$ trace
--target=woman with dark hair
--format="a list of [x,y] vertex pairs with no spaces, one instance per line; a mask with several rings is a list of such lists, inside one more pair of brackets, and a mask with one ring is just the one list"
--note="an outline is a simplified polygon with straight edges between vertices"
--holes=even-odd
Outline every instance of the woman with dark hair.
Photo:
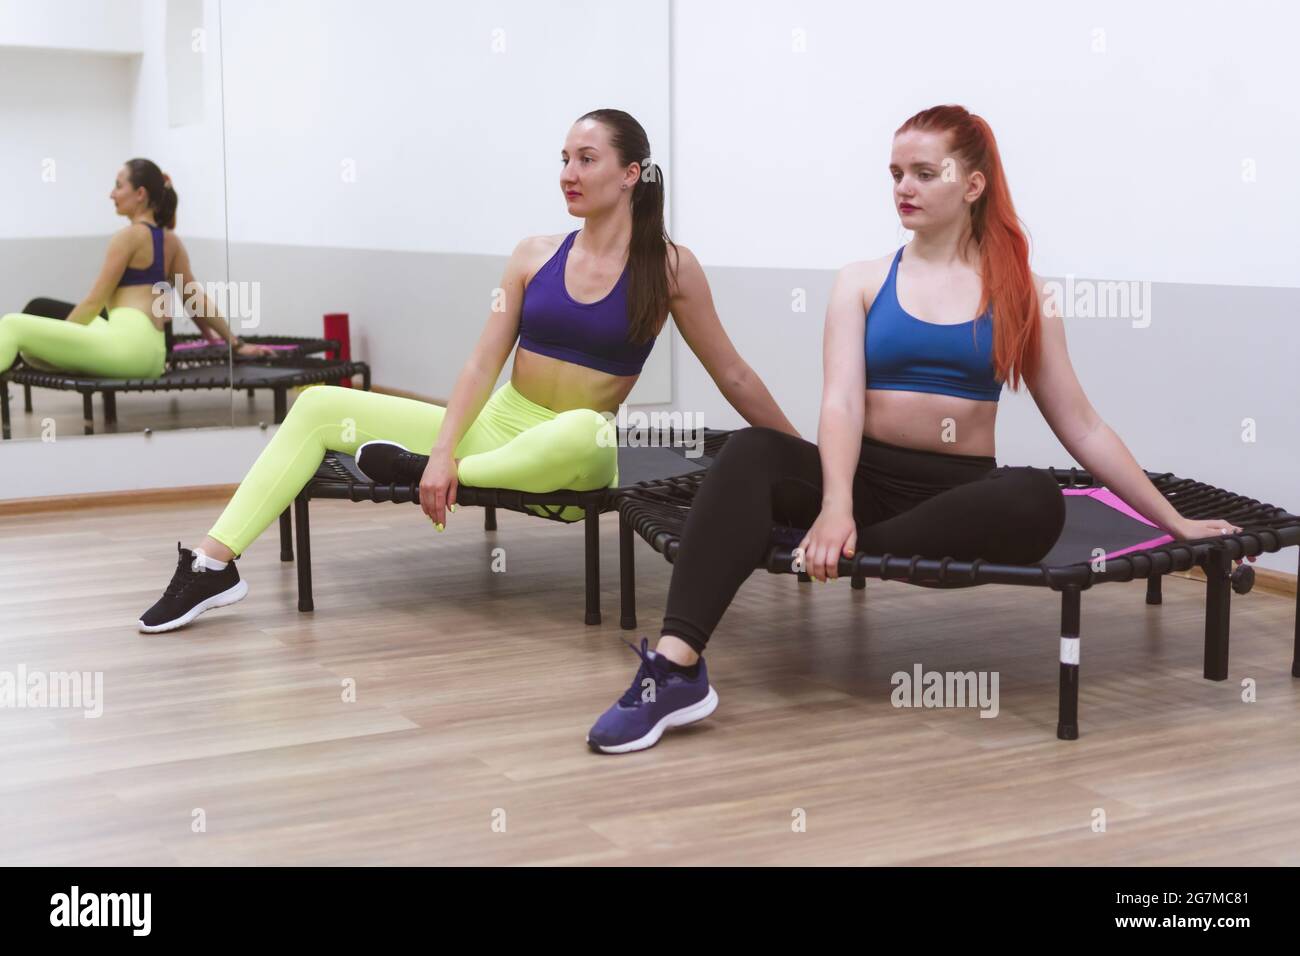
[[[119,378],[153,378],[162,374],[166,362],[164,288],[174,275],[181,275],[186,286],[194,281],[186,248],[174,231],[178,196],[169,178],[149,159],[130,159],[119,169],[110,196],[117,212],[131,223],[111,237],[103,266],[88,295],[62,320],[13,312],[0,318],[0,372],[7,371],[19,355],[32,367]],[[239,344],[206,296],[202,308],[194,320],[209,337],[219,336],[247,356],[265,354],[264,347]]]
[[[571,215],[584,219],[583,228],[568,234],[526,238],[512,252],[482,335],[461,372],[446,407],[395,396],[329,386],[308,388],[297,400],[207,536],[194,550],[180,547],[177,569],[162,598],[139,618],[140,630],[152,633],[182,627],[205,610],[240,601],[247,591],[233,561],[291,503],[329,450],[356,454],[359,466],[375,479],[419,482],[421,508],[440,532],[455,505],[458,483],[533,492],[598,489],[617,485],[617,432],[604,413],[614,413],[629,394],[669,313],[728,401],[751,424],[798,436],[759,378],[735,350],[717,317],[704,271],[688,249],[670,242],[665,232],[663,172],[653,162],[645,129],[624,111],[603,108],[581,116],[569,131],[561,153],[560,183]],[[517,341],[511,379],[494,392],[492,388]],[[567,521],[582,517],[581,509],[570,508],[562,515]]]
[[808,574],[821,583],[838,577],[840,556],[868,553],[1024,564],[1042,560],[1054,544],[1064,524],[1064,500],[1054,477],[1038,468],[998,467],[994,455],[995,420],[1002,383],[1023,378],[1046,421],[1072,456],[1133,508],[1180,540],[1241,530],[1224,520],[1184,520],[1148,479],[1119,437],[1101,420],[1080,387],[1068,357],[1062,317],[1044,310],[992,131],[985,121],[959,106],[939,106],[917,113],[895,132],[890,167],[895,205],[912,241],[889,256],[849,264],[839,271],[831,292],[824,332],[824,385],[817,445],[767,428],[749,428],[732,435],[705,477],[684,526],[657,649],[641,641],[639,669],[628,691],[598,719],[586,738],[591,749],[614,754],[653,747],[665,729],[706,718],[718,705],[701,655],[728,605],[768,548],[773,525],[808,530],[798,547]]

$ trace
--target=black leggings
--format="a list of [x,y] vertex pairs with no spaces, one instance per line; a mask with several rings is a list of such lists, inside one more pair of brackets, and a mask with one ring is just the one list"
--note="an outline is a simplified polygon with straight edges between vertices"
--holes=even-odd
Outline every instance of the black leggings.
[[[856,553],[911,555],[967,561],[982,558],[996,563],[1031,564],[1043,558],[1054,545],[1065,523],[1065,502],[1058,483],[1047,471],[1025,467],[998,467],[994,457],[950,454],[900,447],[865,437],[853,482],[853,513],[857,529]],[[823,495],[820,457],[817,445],[767,427],[750,427],[733,433],[711,466],[688,513],[674,567],[661,634],[678,636],[700,653],[737,591],[767,553],[774,526],[809,529],[820,512]]]

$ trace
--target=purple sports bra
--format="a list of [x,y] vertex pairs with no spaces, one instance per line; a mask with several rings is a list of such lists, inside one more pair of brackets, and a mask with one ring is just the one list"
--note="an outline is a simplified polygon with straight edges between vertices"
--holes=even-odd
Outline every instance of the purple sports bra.
[[591,303],[576,302],[566,291],[564,276],[569,251],[577,234],[576,230],[567,236],[555,253],[536,273],[525,289],[520,322],[519,348],[614,375],[625,376],[639,374],[654,345],[654,339],[641,346],[630,341],[627,290],[630,265],[626,267],[611,292],[601,300]]
[[153,260],[148,267],[141,269],[132,268],[128,266],[118,284],[119,286],[150,285],[167,281],[165,272],[164,253],[164,233],[162,228],[150,223],[144,223],[151,230],[153,253]]

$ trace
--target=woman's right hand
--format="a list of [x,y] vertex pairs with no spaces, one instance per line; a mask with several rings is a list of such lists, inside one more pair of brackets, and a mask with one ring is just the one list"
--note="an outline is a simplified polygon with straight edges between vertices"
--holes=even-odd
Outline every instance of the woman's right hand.
[[851,559],[856,547],[856,526],[851,509],[823,509],[799,547],[805,570],[814,579],[821,581],[838,577],[838,561],[841,556]]
[[441,454],[433,453],[422,475],[419,487],[421,509],[428,515],[440,532],[445,526],[448,508],[454,508],[458,483],[457,464],[451,452]]

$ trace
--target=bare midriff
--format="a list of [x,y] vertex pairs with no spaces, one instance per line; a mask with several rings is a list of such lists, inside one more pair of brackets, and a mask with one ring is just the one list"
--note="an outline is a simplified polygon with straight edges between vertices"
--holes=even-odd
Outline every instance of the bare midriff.
[[863,434],[878,441],[903,447],[951,454],[995,457],[995,426],[998,402],[980,401],[947,395],[883,389],[866,389]]
[[[108,304],[109,310],[125,307],[135,308],[151,318],[156,328],[162,331],[166,318],[166,313],[160,300],[164,300],[166,293],[156,296],[149,285],[119,286],[111,295]],[[159,311],[163,317],[156,316],[154,312],[155,302],[159,302]]]
[[627,397],[639,376],[619,376],[536,353],[519,346],[516,350],[510,382],[526,399],[557,412],[585,408],[616,413],[619,406]]

